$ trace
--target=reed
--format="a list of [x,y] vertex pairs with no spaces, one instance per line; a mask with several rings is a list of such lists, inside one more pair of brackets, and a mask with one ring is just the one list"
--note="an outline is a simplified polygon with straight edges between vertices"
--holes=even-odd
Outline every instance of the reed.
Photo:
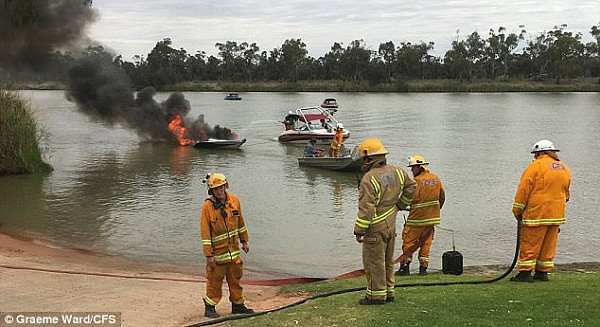
[[52,170],[51,166],[42,160],[39,144],[41,133],[35,120],[31,109],[31,105],[23,100],[18,93],[0,90],[0,175],[32,173],[48,172]]

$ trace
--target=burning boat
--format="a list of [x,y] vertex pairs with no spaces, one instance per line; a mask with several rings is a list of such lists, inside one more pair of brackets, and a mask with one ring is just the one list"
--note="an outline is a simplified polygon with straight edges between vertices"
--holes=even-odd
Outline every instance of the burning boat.
[[185,119],[179,114],[174,114],[168,126],[168,128],[180,146],[185,146],[192,145],[196,148],[221,149],[236,149],[246,142],[246,139],[242,139],[235,133],[228,128],[217,125],[212,128],[205,123],[202,114],[196,121],[192,123],[191,127],[186,127]]

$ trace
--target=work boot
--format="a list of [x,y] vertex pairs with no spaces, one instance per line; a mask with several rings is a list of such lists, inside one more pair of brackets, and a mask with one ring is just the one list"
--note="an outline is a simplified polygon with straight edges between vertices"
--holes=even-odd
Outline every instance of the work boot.
[[519,273],[510,279],[510,281],[515,282],[533,282],[533,279],[531,275],[531,271],[519,271]]
[[394,302],[395,298],[396,297],[392,297],[388,296],[385,301],[386,302]]
[[214,305],[207,305],[205,302],[205,309],[204,316],[210,318],[218,318],[220,317],[218,313],[217,313]]
[[249,314],[254,313],[254,310],[246,307],[243,303],[241,304],[232,304],[232,314]]
[[359,304],[362,305],[381,305],[386,303],[386,301],[385,300],[371,299],[365,298],[363,298],[359,300]]
[[423,266],[420,266],[419,269],[419,274],[420,276],[424,276],[428,275],[427,271],[427,267]]
[[533,277],[533,280],[536,281],[542,281],[546,282],[549,281],[548,274],[547,272],[542,272],[536,271]]
[[395,275],[400,276],[406,276],[410,274],[409,265],[409,263],[405,264],[402,264],[398,270],[395,274]]

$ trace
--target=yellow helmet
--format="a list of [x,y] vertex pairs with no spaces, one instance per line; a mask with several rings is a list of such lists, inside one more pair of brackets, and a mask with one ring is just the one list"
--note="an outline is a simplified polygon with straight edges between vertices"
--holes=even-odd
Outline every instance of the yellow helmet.
[[408,167],[417,166],[419,166],[425,170],[428,171],[428,166],[429,162],[427,162],[423,156],[418,155],[414,155],[408,158]]
[[373,139],[368,139],[364,141],[359,145],[358,150],[360,157],[379,155],[384,155],[389,153],[384,147],[381,141],[375,138],[371,138]]
[[218,173],[209,173],[203,182],[207,183],[208,189],[213,189],[223,185],[228,184],[227,180],[224,174]]

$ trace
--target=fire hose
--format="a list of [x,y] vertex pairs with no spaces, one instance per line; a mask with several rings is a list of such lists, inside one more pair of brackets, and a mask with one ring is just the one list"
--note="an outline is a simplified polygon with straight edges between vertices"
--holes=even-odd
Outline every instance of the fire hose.
[[[211,320],[186,326],[189,327],[208,326],[232,320],[236,320],[259,316],[279,311],[293,307],[308,302],[306,301],[352,292],[364,291],[365,287],[358,287],[317,294],[284,306],[268,310],[250,314],[232,315]],[[395,289],[396,288],[430,286],[441,286],[473,284],[486,284],[496,282],[501,280],[508,276],[513,270],[518,260],[520,243],[521,227],[521,220],[518,220],[517,226],[516,245],[513,260],[509,268],[501,275],[492,279],[487,280],[469,281],[454,281],[448,282],[420,283],[394,284]],[[347,275],[346,274],[335,277],[338,278]],[[394,261],[398,262],[401,257]]]

